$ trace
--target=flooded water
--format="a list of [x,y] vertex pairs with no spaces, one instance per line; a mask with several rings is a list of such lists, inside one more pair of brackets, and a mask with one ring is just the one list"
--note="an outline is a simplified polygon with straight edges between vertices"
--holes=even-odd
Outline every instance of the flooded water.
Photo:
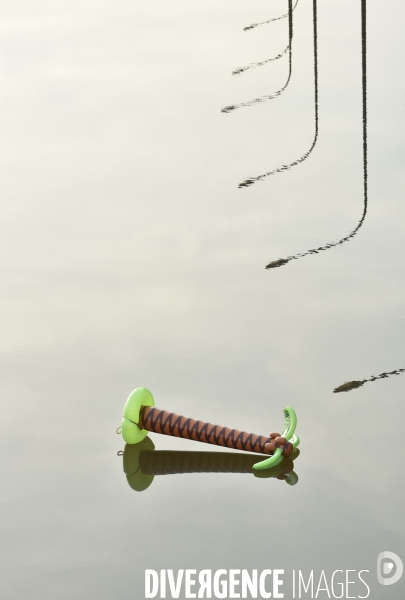
[[[284,597],[299,597],[292,587],[292,570],[314,575],[316,590],[322,569],[329,583],[334,570],[351,571],[344,597],[368,597],[357,573],[362,570],[373,599],[404,599],[405,578],[384,588],[377,581],[377,556],[386,549],[405,559],[404,485],[401,446],[404,413],[405,367],[404,309],[405,293],[404,113],[405,109],[403,4],[396,0],[380,5],[367,1],[274,0],[135,3],[86,0],[15,2],[2,5],[0,18],[2,206],[1,210],[2,396],[1,447],[2,453],[1,598],[13,600],[124,600],[145,598],[145,570],[213,569],[284,570]],[[252,475],[255,456],[151,433],[142,458],[149,486],[139,493],[130,486],[123,470],[123,439],[115,433],[128,394],[139,385],[152,390],[158,408],[264,435],[283,429],[283,407],[292,406],[298,414],[299,450],[278,478]],[[335,597],[319,589],[317,598]]]

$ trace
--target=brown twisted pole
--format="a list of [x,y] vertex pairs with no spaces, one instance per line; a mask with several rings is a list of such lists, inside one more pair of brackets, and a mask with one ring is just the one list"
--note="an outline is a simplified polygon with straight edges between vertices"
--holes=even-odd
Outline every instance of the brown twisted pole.
[[283,457],[290,457],[295,447],[299,444],[299,439],[295,432],[297,418],[294,410],[290,406],[284,409],[284,423],[283,434],[273,433],[265,436],[221,426],[187,417],[155,407],[154,398],[150,391],[145,388],[137,388],[130,394],[125,405],[122,423],[122,435],[126,444],[137,444],[146,437],[148,431],[230,448],[238,450],[242,450],[271,456],[255,464],[254,469],[258,471],[270,468],[279,464]]
[[271,433],[268,437],[225,427],[198,420],[193,419],[154,407],[143,407],[140,412],[139,427],[148,431],[197,441],[210,444],[217,445],[234,449],[263,454],[273,454],[276,448],[282,448],[282,452],[285,457],[291,456],[294,446],[278,433]]

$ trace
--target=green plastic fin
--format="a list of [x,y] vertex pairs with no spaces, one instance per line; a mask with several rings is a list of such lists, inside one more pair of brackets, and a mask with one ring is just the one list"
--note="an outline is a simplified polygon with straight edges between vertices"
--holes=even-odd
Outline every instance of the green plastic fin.
[[300,439],[297,434],[292,434],[294,435],[290,438],[290,442],[293,446],[295,450],[300,443]]
[[276,478],[280,475],[285,475],[289,473],[289,472],[293,470],[293,463],[290,458],[283,457],[283,460],[279,464],[272,468],[258,471],[251,470],[255,478]]
[[142,387],[134,390],[128,398],[124,407],[123,419],[121,424],[122,430],[122,437],[127,444],[136,444],[142,441],[148,433],[148,431],[139,428],[140,412],[144,406],[154,407],[154,399],[151,393],[148,389]]
[[297,424],[297,417],[295,411],[290,407],[285,407],[283,413],[284,411],[284,429],[281,437],[285,437],[288,442],[293,435],[295,431]]
[[[299,443],[299,437],[294,435],[297,424],[297,417],[295,411],[290,407],[286,407],[284,410],[284,427],[282,435],[284,437],[294,445],[294,449]],[[252,466],[254,470],[262,470],[274,467],[280,463],[283,459],[282,448],[276,448],[274,454],[270,457]]]
[[134,423],[123,417],[121,424],[122,430],[122,436],[124,440],[127,444],[136,444],[140,442],[147,436],[148,432],[147,430],[140,429],[137,424]]
[[278,465],[283,459],[282,449],[277,447],[274,453],[271,457],[270,457],[258,463],[254,464],[252,468],[255,470],[262,470],[272,468]]

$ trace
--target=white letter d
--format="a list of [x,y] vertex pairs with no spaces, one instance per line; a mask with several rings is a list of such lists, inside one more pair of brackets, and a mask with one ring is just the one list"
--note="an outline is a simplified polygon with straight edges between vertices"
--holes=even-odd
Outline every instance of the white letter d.
[[155,570],[151,570],[147,569],[145,572],[145,598],[153,598],[157,595],[158,591],[159,583],[158,574]]

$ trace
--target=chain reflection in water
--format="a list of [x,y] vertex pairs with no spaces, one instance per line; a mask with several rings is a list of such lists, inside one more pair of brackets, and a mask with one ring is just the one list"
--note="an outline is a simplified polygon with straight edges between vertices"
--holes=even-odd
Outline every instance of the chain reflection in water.
[[387,378],[392,375],[398,375],[405,372],[405,368],[401,369],[398,369],[391,372],[385,372],[377,376],[372,376],[371,378],[357,381],[346,382],[333,390],[334,393],[347,392],[353,390],[351,389],[356,389],[362,386],[367,382],[372,382],[381,379]]
[[239,74],[251,68],[257,67],[281,58],[288,48],[289,52],[289,71],[287,80],[284,86],[273,95],[264,96],[248,101],[239,104],[231,105],[224,107],[220,112],[228,113],[242,107],[246,107],[279,97],[287,87],[290,81],[292,72],[292,47],[293,27],[292,0],[288,0],[289,8],[289,43],[285,51],[273,58],[237,69],[232,74]]
[[291,458],[284,458],[282,462],[274,468],[261,471],[253,471],[253,465],[260,461],[262,457],[248,454],[221,452],[160,451],[156,451],[152,440],[147,437],[138,444],[126,444],[123,455],[123,469],[130,487],[136,491],[143,491],[150,486],[155,476],[164,475],[202,473],[217,473],[224,474],[229,473],[250,474],[260,478],[273,478],[286,481],[288,485],[295,485],[299,480],[294,470],[293,460],[299,457],[300,451],[296,448]]
[[[293,167],[305,161],[313,151],[317,142],[319,126],[318,113],[318,63],[317,40],[317,0],[313,0],[313,34],[314,68],[314,95],[315,131],[312,143],[309,149],[300,158],[289,164],[282,166],[258,176],[248,178],[239,184],[238,188],[245,188],[250,186],[257,182],[262,180],[267,177],[290,170]],[[280,266],[289,261],[291,257],[288,259],[279,259],[285,261],[280,264],[274,264],[274,266]]]
[[[262,66],[269,63],[269,62],[273,62],[281,58],[285,55],[288,50],[290,51],[289,76],[288,81],[290,80],[291,74],[291,55],[292,33],[292,14],[289,13],[262,23],[249,26],[244,28],[244,32],[259,25],[270,23],[284,18],[290,16],[289,23],[289,43],[285,49],[280,53],[274,57],[263,61],[259,62],[252,63],[246,66],[235,69],[232,73],[234,75],[238,75],[250,69]],[[292,9],[293,12],[298,4],[298,0]]]
[[[271,23],[285,18],[289,16],[289,13],[287,13],[283,15],[282,16],[271,19],[267,21],[256,23],[251,25],[244,28],[244,31],[247,31],[263,25]],[[296,2],[292,10],[295,10],[299,0],[296,0]]]
[[[265,60],[261,62],[252,63],[246,66],[235,69],[232,73],[232,75],[239,75],[248,70],[258,67],[262,66],[270,62],[273,62],[283,57],[290,48],[290,55],[291,53],[291,46],[289,43],[286,48],[280,53],[274,57]],[[230,112],[231,107],[225,107],[230,109],[228,110],[222,108],[222,112]],[[291,69],[290,72],[291,74]]]
[[326,250],[344,243],[348,241],[356,235],[358,231],[362,226],[366,217],[368,204],[368,189],[367,144],[367,46],[366,8],[366,0],[361,0],[361,31],[362,53],[362,110],[363,132],[363,213],[355,229],[338,241],[332,242],[318,248],[309,250],[308,251],[270,262],[265,268],[267,269],[279,267],[287,263],[291,260],[300,258],[312,254],[317,254],[322,251]]

